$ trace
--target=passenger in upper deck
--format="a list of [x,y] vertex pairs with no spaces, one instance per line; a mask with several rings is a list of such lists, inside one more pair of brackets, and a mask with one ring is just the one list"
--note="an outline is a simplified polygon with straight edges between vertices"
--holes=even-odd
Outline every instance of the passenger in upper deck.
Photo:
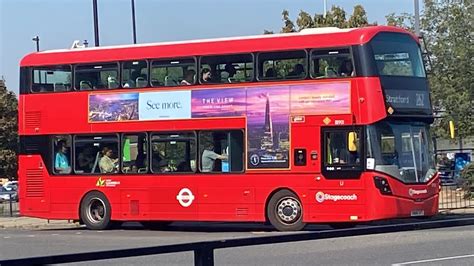
[[293,71],[289,72],[288,75],[290,77],[294,77],[292,78],[299,77],[303,77],[305,73],[304,66],[301,64],[296,64],[293,69]]
[[355,76],[355,70],[354,72],[353,66],[351,60],[347,59],[345,60],[344,60],[339,68],[339,72],[340,76],[345,77],[351,76]]
[[190,69],[185,72],[183,79],[180,83],[180,85],[190,85],[194,84],[195,76],[195,71],[191,69]]
[[202,71],[202,82],[205,83],[210,83],[212,78],[211,72],[208,68],[204,68]]
[[227,82],[231,83],[233,82],[233,78],[237,71],[236,70],[232,63],[229,63],[225,65],[225,69],[224,69],[227,74],[228,74],[226,78],[227,80]]

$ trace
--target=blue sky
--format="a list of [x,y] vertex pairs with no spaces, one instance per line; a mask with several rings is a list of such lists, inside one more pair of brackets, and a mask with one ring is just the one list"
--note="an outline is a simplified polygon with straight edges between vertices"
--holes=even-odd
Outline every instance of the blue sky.
[[[184,40],[262,34],[264,29],[278,32],[282,26],[281,13],[283,9],[289,10],[292,20],[296,22],[296,17],[301,9],[311,14],[323,12],[323,0],[135,0],[137,35],[137,43]],[[74,40],[88,40],[90,46],[94,46],[92,0],[0,0],[0,78],[3,76],[9,89],[18,94],[18,82],[19,62],[24,55],[35,51],[36,47],[32,39],[37,34],[40,38],[40,50],[69,48]],[[131,20],[131,0],[98,0],[100,46],[133,43]],[[333,5],[342,6],[349,15],[354,5],[359,4],[363,5],[368,14],[369,21],[385,25],[385,15],[392,13],[413,12],[414,0],[358,0],[327,0],[328,9]]]

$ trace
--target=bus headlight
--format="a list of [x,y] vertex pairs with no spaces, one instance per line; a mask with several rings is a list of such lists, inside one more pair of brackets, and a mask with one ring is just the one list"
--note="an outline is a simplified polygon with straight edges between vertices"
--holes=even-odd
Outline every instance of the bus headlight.
[[392,193],[390,186],[387,179],[383,177],[375,176],[374,177],[374,181],[375,185],[383,195],[391,195]]

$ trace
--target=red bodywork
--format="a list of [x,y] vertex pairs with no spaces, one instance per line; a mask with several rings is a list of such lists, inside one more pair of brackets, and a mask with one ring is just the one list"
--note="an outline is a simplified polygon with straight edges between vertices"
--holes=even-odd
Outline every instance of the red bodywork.
[[[101,175],[89,176],[74,175],[68,176],[49,175],[40,155],[20,155],[19,159],[20,201],[22,215],[52,219],[79,219],[79,205],[85,194],[94,190],[104,192],[111,204],[113,220],[257,221],[265,221],[265,207],[271,195],[280,189],[285,188],[295,192],[302,202],[305,222],[329,222],[362,221],[409,216],[414,211],[422,210],[426,216],[437,214],[438,198],[438,177],[434,177],[428,184],[407,185],[381,173],[364,172],[359,179],[343,180],[326,179],[321,173],[321,156],[304,166],[296,166],[290,161],[290,170],[247,170],[241,174],[144,175],[108,175],[101,178],[119,182],[115,187],[99,187],[95,185]],[[28,55],[21,61],[21,66],[51,65],[132,60],[147,58],[168,58],[198,55],[329,47],[340,47],[367,43],[376,33],[383,31],[406,32],[397,28],[381,26],[354,30],[340,33],[282,35],[273,37],[226,40],[209,40],[185,43],[129,46],[125,47],[43,52]],[[19,108],[19,135],[68,134],[119,132],[172,131],[211,129],[241,129],[246,127],[245,117],[218,119],[194,119],[175,121],[142,121],[94,123],[88,123],[88,99],[90,92],[74,92],[20,95]],[[291,122],[291,151],[295,148],[303,148],[321,154],[321,126],[335,126],[334,121],[348,125],[352,124],[359,125],[371,124],[386,117],[383,94],[378,77],[359,77],[346,79],[351,85],[351,115],[304,116],[304,122]],[[375,175],[387,178],[394,194],[384,197],[372,182]],[[317,192],[336,195],[356,195],[357,199],[349,201],[317,201]],[[176,198],[181,188],[188,188],[194,194],[194,200],[189,207],[182,207]],[[336,81],[328,79],[285,82],[271,84],[303,84]],[[136,91],[177,90],[169,87],[140,89]],[[257,84],[246,83],[242,85],[226,85],[226,87],[250,87]],[[427,191],[422,194],[410,195],[410,189]],[[329,124],[324,123],[326,116],[332,120]],[[211,87],[197,85],[193,89]],[[118,89],[114,93],[129,91]]]

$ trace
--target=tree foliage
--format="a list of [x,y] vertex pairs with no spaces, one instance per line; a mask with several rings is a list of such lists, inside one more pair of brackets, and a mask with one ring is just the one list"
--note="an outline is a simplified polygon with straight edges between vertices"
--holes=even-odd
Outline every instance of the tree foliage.
[[[296,20],[296,25],[290,18],[289,10],[282,10],[282,18],[284,25],[280,31],[282,33],[287,33],[300,31],[307,28],[328,27],[350,28],[355,27],[361,27],[369,25],[366,12],[362,5],[355,5],[352,14],[348,19],[346,12],[343,8],[334,5],[325,15],[316,13],[313,17],[307,12],[301,9]],[[274,31],[264,30],[264,34],[272,34]]]
[[0,177],[16,178],[17,174],[17,162],[16,153],[18,148],[17,119],[17,110],[18,102],[14,92],[8,91],[3,80],[0,80]]
[[[470,0],[463,1],[443,0],[424,0],[425,9],[421,17],[421,31],[427,48],[430,53],[431,65],[429,80],[432,93],[432,99],[435,110],[444,114],[441,119],[437,121],[436,129],[437,135],[448,136],[448,121],[455,120],[457,135],[463,137],[474,135],[474,121],[473,117],[474,91],[473,65],[474,61],[474,1]],[[398,26],[413,31],[414,17],[406,13],[398,15],[392,13],[386,16],[388,25]]]

